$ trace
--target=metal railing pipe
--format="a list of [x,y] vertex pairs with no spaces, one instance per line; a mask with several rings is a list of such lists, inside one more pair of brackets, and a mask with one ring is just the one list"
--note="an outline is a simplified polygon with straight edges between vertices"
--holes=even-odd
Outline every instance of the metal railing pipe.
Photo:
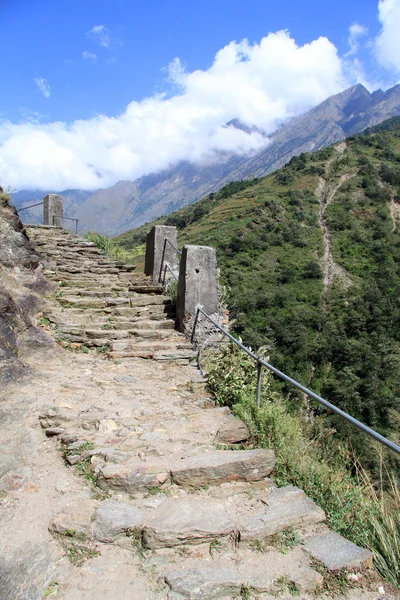
[[[165,285],[165,276],[166,274],[164,266],[167,242],[168,243],[169,243],[174,250],[175,250],[181,257],[182,253],[168,238],[164,238],[164,242],[162,256],[158,281],[160,283],[162,283],[162,285]],[[177,281],[179,280],[178,279],[171,269],[168,264],[168,268],[171,273],[175,279]],[[168,263],[165,263],[166,267]]]
[[67,217],[55,215],[52,216],[52,222],[54,227],[55,219],[70,220],[75,222],[75,230],[76,236],[78,233],[78,224],[79,220],[74,218]]
[[165,238],[165,242],[164,246],[167,244],[165,243],[169,243],[174,250],[180,255],[182,255],[182,251],[177,247],[167,238]]
[[168,270],[176,281],[178,281],[178,278],[167,263],[165,263],[164,270],[162,285],[165,286],[166,278],[166,271]]
[[256,361],[267,368],[280,378],[291,384],[327,408],[332,412],[340,416],[362,431],[394,452],[400,455],[400,446],[389,440],[369,427],[362,423],[301,384],[262,359],[244,345],[221,326],[209,315],[200,307],[198,307],[196,313],[191,339],[193,343],[194,338],[195,328],[198,322],[198,317],[199,313],[203,314],[213,325],[250,356]]
[[27,210],[34,207],[39,206],[44,204],[44,201],[37,203],[33,205],[31,205],[27,207],[20,208],[20,209],[16,211],[18,215],[18,213],[24,210]]

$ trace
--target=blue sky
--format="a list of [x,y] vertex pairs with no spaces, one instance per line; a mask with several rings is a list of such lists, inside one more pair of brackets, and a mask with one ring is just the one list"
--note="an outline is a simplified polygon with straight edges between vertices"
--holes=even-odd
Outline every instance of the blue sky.
[[271,133],[281,122],[310,108],[332,94],[360,81],[370,88],[389,87],[400,80],[400,0],[338,0],[327,2],[312,0],[248,0],[204,0],[200,3],[177,0],[149,0],[145,3],[125,0],[0,0],[0,56],[0,76],[3,83],[0,105],[0,180],[15,187],[42,186],[95,188],[107,186],[120,179],[132,179],[186,157],[192,160],[215,160],[219,150],[250,152],[264,142],[255,135],[226,131],[223,124],[236,116]]

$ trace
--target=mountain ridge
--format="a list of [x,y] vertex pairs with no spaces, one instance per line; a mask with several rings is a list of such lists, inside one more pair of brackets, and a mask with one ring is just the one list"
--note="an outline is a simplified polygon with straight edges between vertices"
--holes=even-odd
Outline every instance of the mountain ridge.
[[[69,193],[61,192],[65,200],[66,215],[79,219],[81,231],[96,230],[113,236],[192,203],[224,186],[230,181],[263,176],[283,166],[294,156],[303,152],[314,151],[344,139],[350,135],[400,113],[400,84],[384,92],[380,90],[371,93],[360,83],[329,98],[309,111],[280,126],[269,138],[265,148],[251,156],[219,154],[220,160],[211,164],[196,164],[182,161],[165,170],[145,175],[134,181],[120,181],[110,188],[93,192],[74,191]],[[235,119],[226,124],[250,132],[257,129],[243,125]],[[22,204],[22,192],[13,195],[18,209]],[[36,209],[35,215],[39,217],[40,209]]]

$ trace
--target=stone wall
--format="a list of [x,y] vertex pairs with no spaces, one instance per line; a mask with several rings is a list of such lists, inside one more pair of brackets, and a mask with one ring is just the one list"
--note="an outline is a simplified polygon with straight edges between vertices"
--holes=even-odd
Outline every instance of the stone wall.
[[45,302],[42,296],[51,290],[51,286],[42,275],[41,258],[28,238],[16,211],[9,203],[7,195],[0,189],[0,383],[4,384],[19,378],[27,372],[25,360],[30,354],[47,350],[51,342],[35,324],[38,313],[43,309]]

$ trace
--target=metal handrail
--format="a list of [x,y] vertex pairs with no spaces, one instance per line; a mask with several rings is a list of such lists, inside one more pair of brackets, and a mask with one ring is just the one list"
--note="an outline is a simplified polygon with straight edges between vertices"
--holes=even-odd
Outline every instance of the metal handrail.
[[[168,238],[164,238],[164,241],[162,257],[160,267],[159,277],[158,278],[158,282],[163,284],[164,286],[165,284],[165,271],[164,267],[166,248],[168,242],[174,250],[175,250],[177,254],[182,255],[182,251],[179,250]],[[176,280],[178,280],[178,279],[172,271],[170,267],[168,266],[169,269],[171,273],[172,273]],[[164,270],[164,278],[163,283],[162,282],[163,269]]]
[[396,453],[400,455],[400,446],[389,440],[375,431],[340,409],[271,365],[251,351],[219,324],[199,306],[196,312],[191,338],[194,342],[194,336],[200,313],[206,317],[212,324],[257,362],[257,403],[260,407],[261,397],[261,375],[263,366],[271,371],[280,378],[293,385],[307,395],[311,397],[334,413],[340,416],[374,439],[387,447]]
[[53,215],[52,217],[52,221],[53,227],[55,224],[55,219],[59,219],[75,221],[75,230],[76,236],[78,233],[78,219],[67,217],[57,215]]
[[182,251],[177,247],[167,238],[165,238],[164,246],[165,245],[167,244],[165,243],[169,243],[174,250],[180,255],[182,255]]
[[176,281],[178,281],[178,278],[167,263],[165,263],[164,269],[164,273],[162,283],[163,286],[165,286],[166,278],[166,272],[168,268],[168,270]]
[[31,205],[27,207],[20,208],[20,209],[16,211],[18,215],[18,213],[24,210],[28,210],[28,209],[41,205],[45,204],[44,203],[44,201],[38,203],[37,204]]

